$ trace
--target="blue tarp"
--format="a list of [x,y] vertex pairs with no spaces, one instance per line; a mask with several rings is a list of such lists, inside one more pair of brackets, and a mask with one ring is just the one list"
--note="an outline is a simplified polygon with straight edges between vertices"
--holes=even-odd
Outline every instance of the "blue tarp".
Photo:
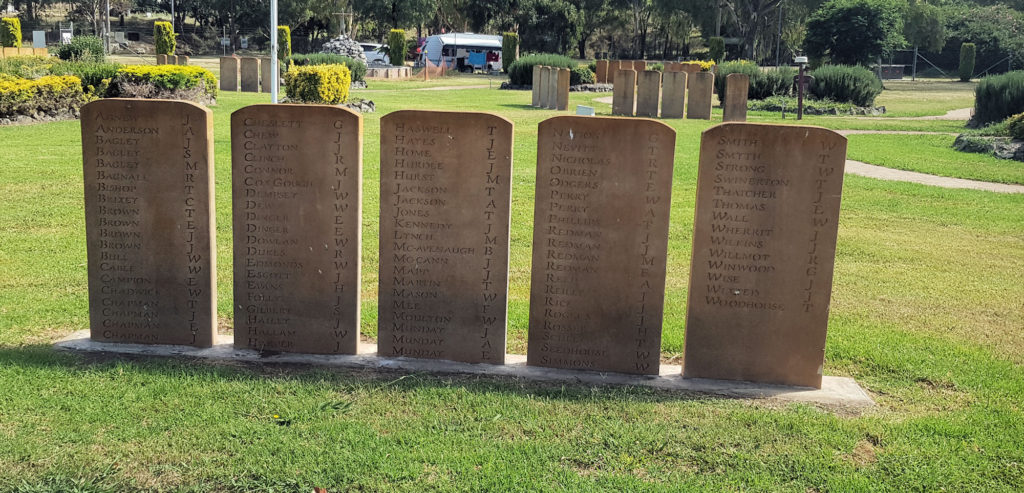
[[468,61],[470,65],[477,66],[482,66],[486,64],[486,53],[482,52],[470,52],[468,57]]

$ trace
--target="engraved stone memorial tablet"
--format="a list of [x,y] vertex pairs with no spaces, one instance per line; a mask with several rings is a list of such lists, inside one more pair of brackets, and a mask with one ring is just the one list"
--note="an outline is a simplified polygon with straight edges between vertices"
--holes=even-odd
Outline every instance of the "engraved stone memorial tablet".
[[361,186],[362,119],[358,113],[337,106],[264,104],[245,107],[231,114],[234,301],[235,347],[260,350],[325,354],[356,354],[360,316]]
[[728,123],[707,129],[702,136],[685,342],[684,377],[755,381],[820,388],[847,140],[833,131],[815,127]]
[[664,118],[683,118],[684,114],[686,82],[688,73],[680,71],[666,72],[663,76],[663,81],[661,115]]
[[563,116],[544,120],[539,127],[527,365],[644,374],[659,374],[659,366],[675,130],[655,120],[621,118]]
[[104,342],[189,345],[203,347],[212,346],[216,327],[216,301],[213,199],[213,135],[211,110],[192,102],[130,99],[103,99],[85,105],[81,111],[91,339]]
[[538,65],[534,65],[533,67],[531,93],[531,106],[536,107],[540,107],[541,99],[541,76],[542,66]]
[[264,93],[272,93],[272,88],[273,78],[271,74],[272,66],[271,62],[273,61],[268,57],[260,57],[260,90]]
[[542,66],[541,71],[540,108],[547,109],[553,108],[554,100],[555,95],[551,92],[552,86],[552,76],[557,74],[552,73],[557,69],[547,66]]
[[639,79],[637,83],[636,116],[649,117],[658,117],[661,92],[661,85],[662,73],[658,71],[643,71],[638,74]]
[[240,57],[241,83],[241,92],[259,92],[259,83],[260,61],[258,57]]
[[714,84],[714,74],[709,72],[697,72],[689,77],[689,92],[687,108],[687,119],[710,119],[712,114],[712,99]]
[[739,73],[731,73],[726,78],[726,96],[723,111],[723,121],[730,122],[741,122],[746,121],[747,107],[750,75]]
[[596,64],[595,83],[608,83],[608,76],[609,60],[597,60]]
[[380,272],[378,298],[378,355],[391,357],[404,356],[481,363],[504,364],[506,338],[511,175],[513,128],[511,121],[489,113],[423,111],[396,111],[381,118]]
[[220,77],[219,86],[221,91],[238,91],[240,61],[238,57],[230,56],[220,58]]
[[556,94],[555,109],[563,111],[568,109],[569,100],[570,78],[570,70],[563,68],[557,70],[557,75],[555,93]]
[[636,83],[636,78],[637,74],[634,70],[628,69],[616,71],[614,75],[612,115],[633,116],[635,111]]

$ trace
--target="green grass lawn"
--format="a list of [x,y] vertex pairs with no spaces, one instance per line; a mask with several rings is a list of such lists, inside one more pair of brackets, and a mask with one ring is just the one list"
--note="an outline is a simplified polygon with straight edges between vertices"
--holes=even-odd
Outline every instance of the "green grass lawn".
[[[866,491],[947,490],[1018,491],[1024,478],[1024,196],[946,189],[846,176],[824,373],[855,377],[879,403],[878,409],[858,416],[813,407],[673,394],[648,390],[538,384],[501,378],[431,376],[135,358],[111,358],[58,353],[49,346],[55,338],[88,327],[79,124],[63,122],[0,129],[0,465],[0,491],[119,491],[135,489],[189,491],[307,491],[317,485],[334,491],[509,490],[678,490]],[[377,113],[364,115],[363,334],[375,336],[380,116],[406,108],[492,111],[515,122],[509,325],[510,351],[525,351],[537,124],[557,112],[529,108],[529,91],[459,90],[365,92],[377,105]],[[663,356],[681,353],[700,134],[711,122],[666,119],[678,133],[673,186]],[[219,313],[225,328],[231,325],[230,112],[266,96],[225,94],[215,109]],[[913,146],[885,146],[887,160],[915,151]],[[864,125],[915,125],[935,122],[863,120]],[[571,93],[571,104],[590,104],[598,94]],[[840,126],[845,119],[814,117],[806,123]],[[603,115],[609,105],[594,104]]]
[[973,107],[976,82],[964,83],[938,79],[920,79],[916,81],[904,80],[890,80],[884,81],[884,90],[875,101],[875,106],[886,106],[886,117],[915,117],[937,115],[941,115],[951,110]]
[[849,141],[848,158],[891,168],[914,171],[936,175],[1003,183],[1024,184],[1024,163],[1012,160],[998,159],[989,155],[956,151],[952,146],[955,137],[944,135],[905,135],[858,134],[848,136]]

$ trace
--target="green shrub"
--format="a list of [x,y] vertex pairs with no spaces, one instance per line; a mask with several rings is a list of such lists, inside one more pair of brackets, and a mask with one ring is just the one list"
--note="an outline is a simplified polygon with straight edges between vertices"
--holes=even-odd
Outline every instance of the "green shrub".
[[664,72],[664,64],[659,62],[655,62],[657,63],[652,63],[647,66],[646,70],[656,71],[660,72]]
[[22,37],[20,19],[15,17],[5,17],[0,19],[0,47],[21,47]]
[[159,21],[154,23],[154,37],[156,54],[174,55],[176,48],[176,33],[173,32],[172,23],[164,21]]
[[975,122],[983,125],[992,122],[999,122],[1012,115],[1024,112],[1024,71],[1015,71],[999,75],[986,77],[981,80],[975,90],[975,113],[974,118]]
[[74,36],[69,44],[64,44],[60,45],[55,49],[55,53],[58,58],[62,60],[80,61],[101,62],[105,60],[104,46],[101,38],[94,36]]
[[279,60],[285,60],[292,55],[292,47],[290,27],[286,25],[278,25],[278,51],[277,56]]
[[764,71],[752,62],[744,60],[723,62],[716,67],[715,88],[720,100],[724,105],[725,99],[726,76],[732,73],[742,73],[750,76],[750,84],[748,90],[748,100],[754,100],[765,99],[774,96],[788,96],[792,85],[793,76],[797,74],[794,68],[784,66]]
[[352,81],[364,81],[367,68],[366,64],[361,61],[343,55],[322,53],[315,54],[296,54],[288,57],[288,61],[297,66],[322,65],[338,64],[347,66],[350,69]]
[[345,65],[314,65],[296,67],[288,71],[285,75],[285,88],[289,99],[296,102],[327,104],[338,104],[347,102],[351,80],[350,70]]
[[45,76],[38,79],[25,79],[8,76],[0,77],[0,117],[10,117],[20,115],[31,115],[37,112],[49,113],[58,111],[62,111],[79,107],[85,100],[81,82],[76,76]]
[[971,79],[975,68],[976,54],[976,48],[975,44],[966,42],[961,44],[960,53],[960,60],[958,69],[960,81],[967,82]]
[[[786,113],[797,113],[798,101],[796,97],[782,96],[772,96],[767,98],[759,100],[748,100],[748,110],[753,111],[763,111],[778,112],[785,108]],[[854,106],[850,103],[839,103],[829,100],[824,100],[804,99],[804,112],[808,114],[833,114],[837,115],[854,114]]]
[[[729,74],[736,73],[745,74],[749,76],[751,88],[761,72],[761,71],[755,63],[747,60],[735,60],[737,61],[722,62],[717,65],[714,81],[715,90],[718,95],[720,103],[724,106],[726,94],[726,79]],[[748,89],[748,99],[764,99],[762,98],[753,98]]]
[[388,46],[387,50],[390,63],[394,66],[403,66],[406,58],[407,48],[406,34],[404,30],[400,29],[393,29],[389,32],[388,39]]
[[881,81],[869,70],[860,66],[832,65],[825,65],[814,70],[813,75],[814,79],[809,88],[811,95],[818,99],[827,99],[838,102],[848,102],[861,107],[871,106],[883,87]]
[[50,69],[53,63],[49,57],[25,55],[0,58],[0,74],[5,74],[17,78],[35,79],[50,74]]
[[1008,133],[1013,139],[1024,140],[1024,113],[1018,113],[1018,114],[1008,117],[1005,122]]
[[725,51],[725,41],[723,37],[716,36],[709,38],[708,42],[709,58],[720,64],[724,61]]
[[[593,84],[596,79],[595,73],[587,67],[577,66],[570,69],[570,85]],[[532,81],[532,75],[531,77],[531,83]]]
[[592,61],[587,64],[587,68],[592,72],[596,74],[597,70],[597,61]]
[[533,69],[535,65],[547,66],[570,69],[579,65],[570,58],[565,56],[553,54],[538,54],[523,57],[517,60],[509,66],[508,71],[510,83],[514,85],[532,85]]
[[518,57],[519,38],[518,34],[511,32],[504,32],[502,39],[502,70],[507,73],[508,73],[510,65],[516,61]]
[[186,99],[198,102],[210,102],[217,96],[217,81],[212,72],[197,66],[163,65],[133,65],[121,67],[112,79],[107,94],[111,97],[133,97],[149,99]]
[[86,93],[95,94],[100,97],[104,96],[103,92],[98,90],[106,87],[107,83],[103,81],[115,78],[117,72],[124,66],[115,63],[93,62],[70,61],[56,63],[51,66],[50,71],[50,75],[73,75],[79,77]]

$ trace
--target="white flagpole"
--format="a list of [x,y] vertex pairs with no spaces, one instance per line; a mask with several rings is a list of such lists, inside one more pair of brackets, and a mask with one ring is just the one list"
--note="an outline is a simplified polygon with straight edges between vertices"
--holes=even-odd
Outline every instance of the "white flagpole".
[[278,103],[279,64],[278,57],[278,0],[271,0],[270,24],[271,54],[271,89],[272,103]]

